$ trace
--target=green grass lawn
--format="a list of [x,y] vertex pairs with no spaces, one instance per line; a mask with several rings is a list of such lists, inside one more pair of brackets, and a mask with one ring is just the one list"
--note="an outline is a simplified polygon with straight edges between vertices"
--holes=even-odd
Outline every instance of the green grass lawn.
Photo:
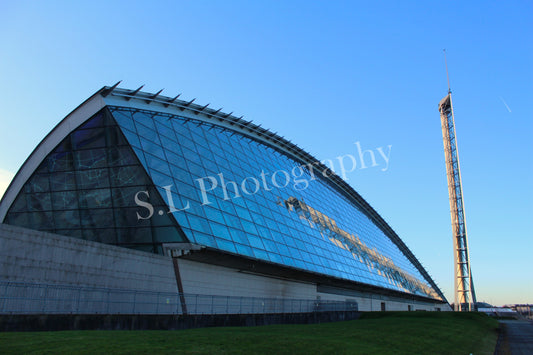
[[104,353],[110,354],[119,353],[157,354],[166,353],[211,354],[413,354],[493,354],[497,338],[497,321],[483,314],[474,313],[396,312],[364,313],[360,320],[306,325],[282,325],[251,327],[208,328],[172,331],[68,331],[46,332],[16,332],[0,333],[0,353],[32,354],[83,353],[87,354]]

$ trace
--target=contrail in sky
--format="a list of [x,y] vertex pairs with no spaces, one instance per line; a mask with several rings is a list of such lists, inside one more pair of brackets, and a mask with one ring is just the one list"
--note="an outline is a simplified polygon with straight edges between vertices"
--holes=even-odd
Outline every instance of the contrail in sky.
[[503,98],[501,96],[499,97],[500,99],[506,107],[509,113],[513,112],[511,110]]

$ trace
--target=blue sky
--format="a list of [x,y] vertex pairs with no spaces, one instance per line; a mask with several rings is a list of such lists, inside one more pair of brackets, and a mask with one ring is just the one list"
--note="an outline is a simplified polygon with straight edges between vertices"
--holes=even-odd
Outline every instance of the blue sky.
[[453,302],[453,261],[451,229],[438,103],[448,90],[442,49],[447,49],[461,163],[471,260],[478,299],[496,304],[533,302],[533,167],[533,118],[531,107],[533,96],[533,4],[528,1],[488,2],[412,2],[206,1],[201,2],[185,1],[89,1],[8,1],[0,2],[0,184],[8,182],[37,144],[61,119],[102,86],[122,80],[121,87],[132,88],[145,84],[145,90],[173,96],[181,92],[184,98],[232,111],[283,135],[321,160],[356,153],[356,141],[366,150],[391,146],[389,168],[357,169],[347,175],[349,182],[385,219],[411,248],[449,298]]

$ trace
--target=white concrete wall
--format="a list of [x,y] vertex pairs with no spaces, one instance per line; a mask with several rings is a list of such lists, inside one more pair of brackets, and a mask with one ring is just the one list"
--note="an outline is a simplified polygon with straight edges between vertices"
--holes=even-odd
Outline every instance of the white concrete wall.
[[299,282],[292,280],[284,280],[271,277],[240,272],[237,270],[219,266],[210,265],[183,259],[179,259],[179,266],[183,287],[185,293],[239,297],[282,298],[305,299],[327,301],[356,301],[360,311],[381,311],[381,303],[385,301],[386,311],[408,311],[408,305],[412,305],[411,310],[418,310],[435,311],[437,306],[443,311],[450,310],[444,305],[427,302],[415,301],[353,291],[354,295],[342,295],[333,293],[317,292],[316,284]]
[[93,287],[164,292],[178,292],[171,258],[167,257],[69,237],[4,224],[0,224],[0,280],[51,284],[72,285]]
[[371,294],[367,294],[358,292],[359,295],[342,295],[322,292],[318,292],[317,295],[321,300],[350,301],[355,300],[358,304],[359,311],[381,311],[381,303],[385,302],[386,311],[408,311],[411,304],[411,311],[419,310],[430,311],[435,311],[437,307],[442,311],[451,311],[451,308],[445,304],[439,304],[428,302],[416,301]]
[[241,272],[237,270],[224,267],[211,265],[187,260],[179,259],[179,264],[180,273],[184,290],[184,293],[203,294],[210,294],[226,296],[249,297],[275,298],[316,299],[316,285],[314,284],[297,282]]
[[[176,296],[133,293],[101,292],[97,295],[86,294],[87,308],[97,313],[112,312],[107,304],[111,303],[115,313],[144,312],[139,308],[139,301],[147,312],[180,313],[180,304],[172,260],[168,257],[13,226],[0,224],[0,281],[78,286],[133,291],[165,292],[174,293]],[[318,292],[316,284],[283,279],[248,273],[234,269],[182,259],[178,259],[184,293],[191,295],[210,295],[218,297],[186,297],[191,311],[193,303],[200,314],[205,309],[218,313],[230,310],[235,313],[254,313],[302,310],[312,311],[317,299],[324,301],[356,301],[360,311],[381,311],[381,302],[386,302],[386,310],[408,311],[408,305],[412,305],[412,309],[433,311],[437,307],[447,310],[443,305],[410,301],[348,290]],[[49,304],[45,307],[64,308],[66,313],[81,311],[79,305],[80,291],[61,290],[63,294],[68,294],[73,304]],[[28,292],[42,292],[30,287],[10,288],[16,297],[29,297]],[[12,303],[11,308],[18,308],[31,313],[40,307],[26,302]],[[266,301],[258,305],[257,300],[239,300],[248,297],[277,299],[282,303]],[[286,302],[281,299],[306,300],[310,302]],[[55,292],[52,287],[47,294]],[[234,308],[227,308],[231,302]]]

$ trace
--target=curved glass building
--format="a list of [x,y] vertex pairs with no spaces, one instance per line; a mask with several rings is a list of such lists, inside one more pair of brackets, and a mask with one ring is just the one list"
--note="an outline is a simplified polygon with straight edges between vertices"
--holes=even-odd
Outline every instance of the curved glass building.
[[[182,275],[195,264],[196,282],[190,281],[190,287],[199,293],[209,293],[209,283],[217,289],[217,267],[236,274],[259,275],[313,286],[315,293],[311,297],[338,299],[360,295],[388,297],[398,304],[414,301],[438,308],[447,303],[442,293],[414,255],[375,210],[351,187],[336,174],[300,148],[274,133],[232,115],[194,103],[134,90],[119,89],[115,86],[101,89],[58,124],[37,147],[19,171],[0,202],[0,218],[2,223],[165,255],[173,255],[180,263]],[[196,287],[204,276],[213,280]],[[211,271],[197,271],[207,264]]]

